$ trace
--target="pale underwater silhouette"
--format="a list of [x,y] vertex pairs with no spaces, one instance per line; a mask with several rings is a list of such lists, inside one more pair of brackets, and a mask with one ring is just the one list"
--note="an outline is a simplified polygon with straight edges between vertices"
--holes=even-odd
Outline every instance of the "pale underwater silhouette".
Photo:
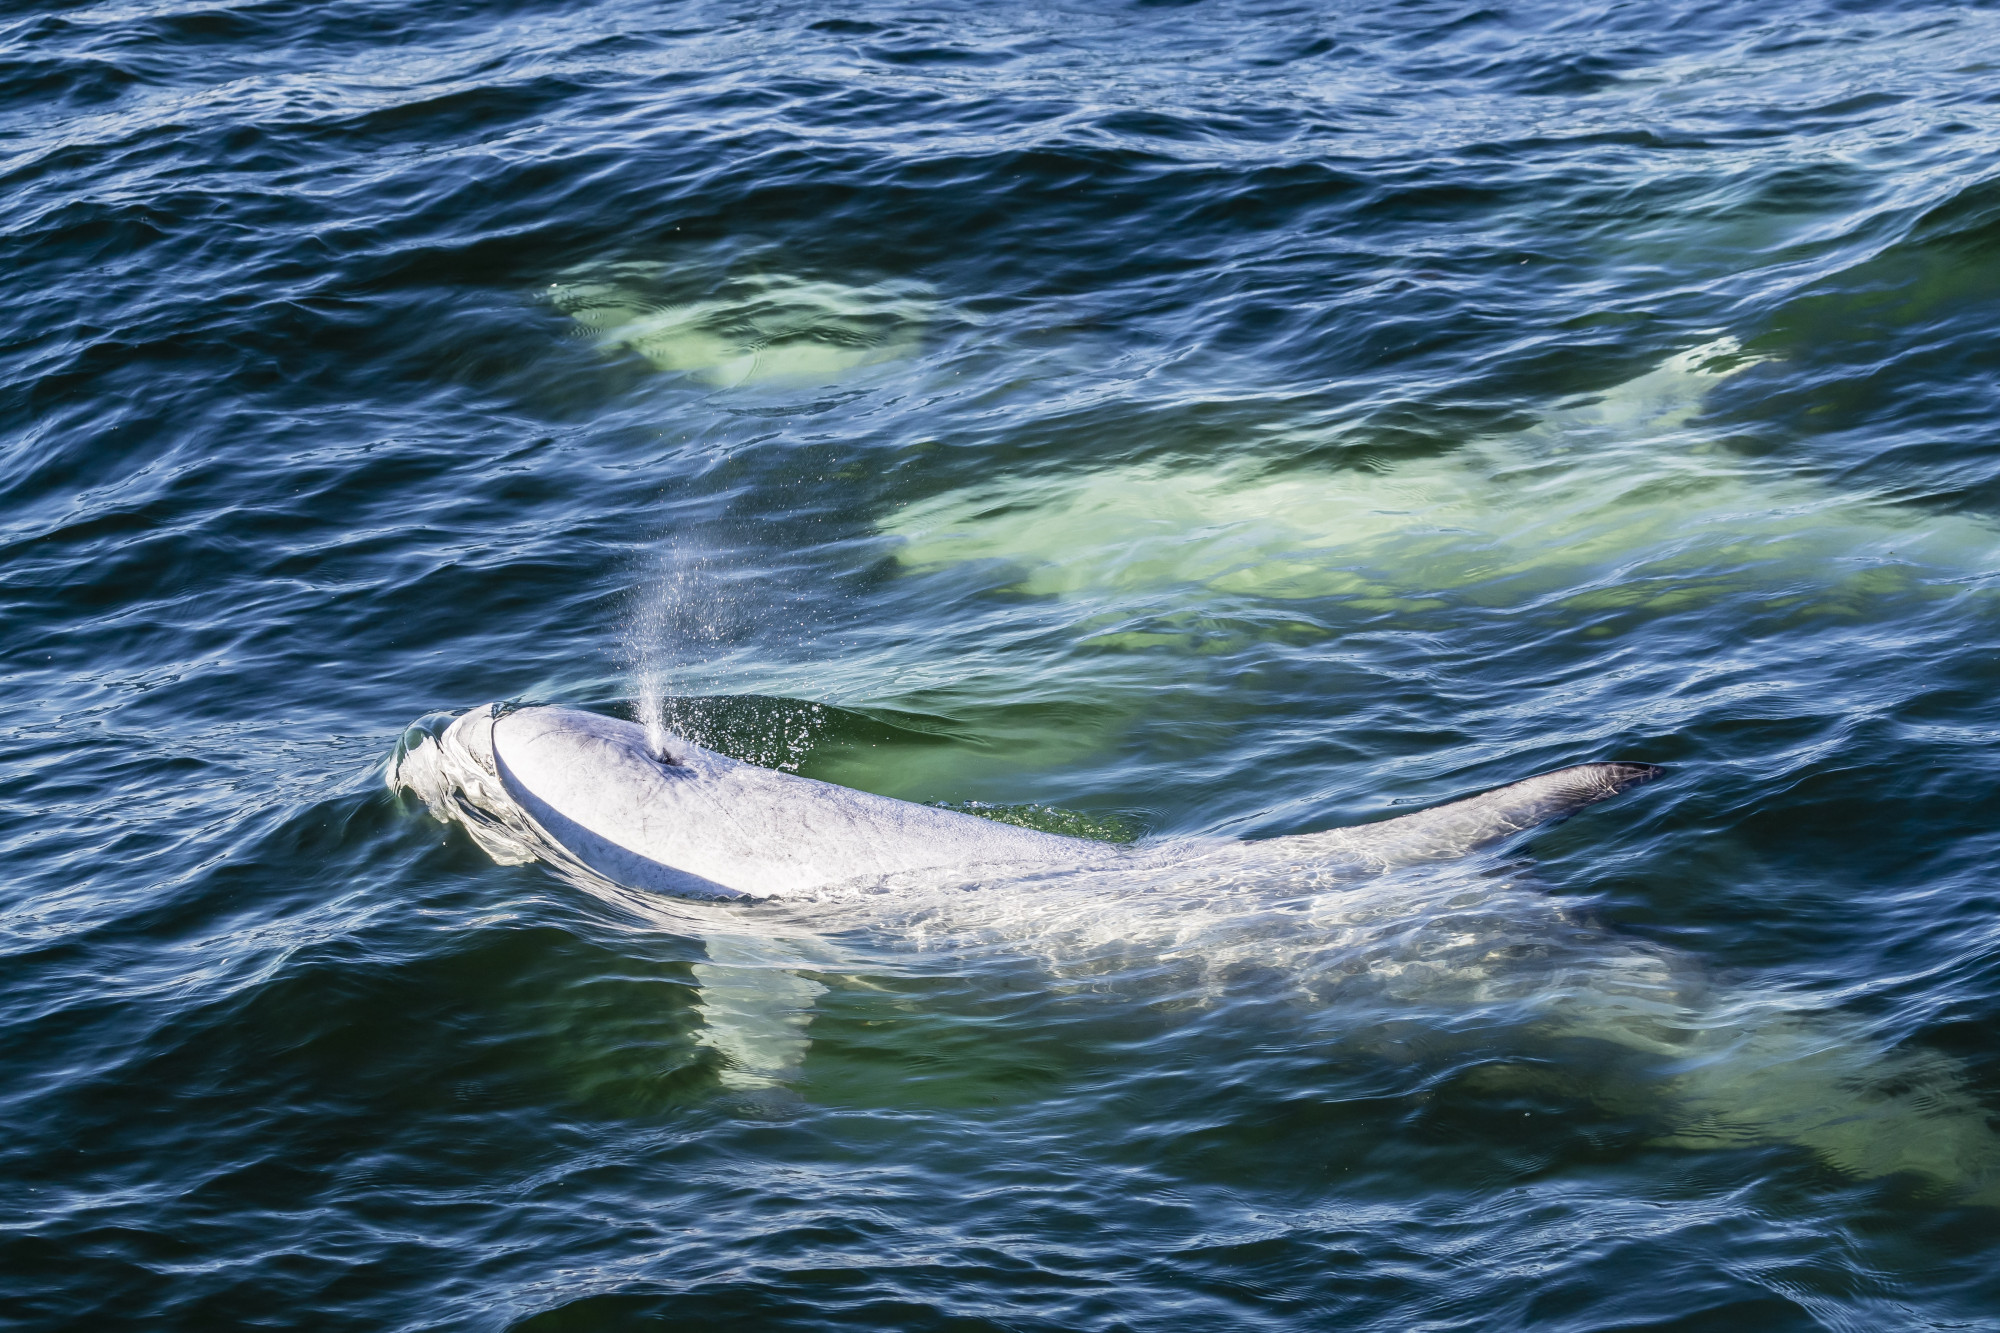
[[581,269],[550,285],[547,299],[606,351],[631,350],[658,369],[716,386],[813,386],[833,383],[863,368],[915,356],[938,304],[927,288],[915,283],[884,282],[859,286],[778,274],[746,274],[712,282],[697,290],[661,280],[673,272],[657,264],[626,263]]
[[1286,469],[1267,462],[1185,465],[1146,463],[1011,478],[908,505],[880,521],[903,568],[916,572],[995,561],[1016,593],[1097,606],[1338,599],[1365,610],[1408,612],[1454,604],[1672,613],[1744,588],[1764,588],[1797,614],[1842,613],[1867,596],[1910,590],[2000,569],[2000,531],[1976,518],[1928,514],[1869,495],[1842,492],[1714,444],[1695,424],[1709,389],[1755,360],[1725,338],[1674,356],[1649,373],[1586,400],[1554,409],[1526,432],[1468,442],[1441,456],[1371,468]]

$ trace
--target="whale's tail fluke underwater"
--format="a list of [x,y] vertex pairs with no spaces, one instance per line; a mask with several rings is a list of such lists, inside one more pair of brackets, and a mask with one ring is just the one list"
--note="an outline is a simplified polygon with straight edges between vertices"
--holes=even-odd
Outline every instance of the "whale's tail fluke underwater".
[[[708,960],[693,969],[722,1086],[766,1090],[798,1078],[818,997],[856,967],[841,952],[861,924],[890,935],[913,924],[934,939],[954,913],[983,948],[1002,935],[1061,977],[1105,948],[1194,960],[1225,991],[1238,977],[1286,973],[1290,995],[1354,1011],[1357,1030],[1387,1001],[1495,1016],[1503,1029],[1604,1067],[1583,1094],[1600,1105],[1655,1122],[1657,1144],[1691,1149],[1793,1143],[1850,1177],[1914,1176],[1929,1189],[2000,1205],[2000,1142],[1955,1063],[1940,1055],[1887,1053],[1861,1027],[1790,993],[1717,989],[1683,956],[1597,928],[1554,896],[1527,889],[1515,863],[1475,859],[1521,835],[1660,777],[1662,769],[1634,762],[1590,763],[1549,772],[1410,815],[1324,832],[1266,839],[1182,838],[1122,845],[1052,834],[849,789],[738,761],[678,738],[662,750],[634,723],[567,708],[491,706],[425,718],[404,732],[384,777],[506,864],[539,860],[586,888],[683,904],[668,916],[703,939]],[[1483,1078],[1547,1079],[1565,1060],[1485,1062]]]

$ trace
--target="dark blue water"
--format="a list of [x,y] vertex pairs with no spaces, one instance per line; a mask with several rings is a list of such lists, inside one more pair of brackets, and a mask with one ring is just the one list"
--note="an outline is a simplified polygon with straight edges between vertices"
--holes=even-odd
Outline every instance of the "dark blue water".
[[[1904,1329],[2000,1326],[2000,926],[2000,598],[2000,19],[1983,7],[1820,4],[910,5],[24,0],[0,20],[0,921],[0,1310],[22,1328]],[[1372,885],[1365,914],[1166,931],[1141,914],[1057,927],[1010,918],[1004,901],[809,922],[852,966],[816,965],[807,1049],[770,1089],[733,1083],[698,970],[719,946],[671,915],[494,860],[380,781],[411,718],[510,698],[631,713],[654,694],[710,745],[836,781],[1106,837],[1297,833],[1377,817],[1584,759],[1651,759],[1670,777],[1455,874]]]

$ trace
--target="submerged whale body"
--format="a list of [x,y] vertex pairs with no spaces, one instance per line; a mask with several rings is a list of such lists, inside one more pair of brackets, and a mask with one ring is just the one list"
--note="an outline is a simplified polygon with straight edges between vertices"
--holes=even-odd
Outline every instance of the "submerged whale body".
[[1434,809],[1373,824],[1250,843],[1227,839],[1185,840],[1131,848],[1033,830],[847,788],[748,764],[676,738],[662,757],[635,723],[566,708],[535,707],[506,712],[489,706],[466,713],[433,735],[420,729],[391,762],[386,782],[420,796],[439,819],[462,821],[487,850],[505,862],[539,858],[634,889],[705,898],[782,898],[911,872],[958,873],[995,869],[1120,868],[1150,861],[1307,864],[1365,874],[1397,866],[1467,855],[1648,781],[1662,770],[1642,763],[1594,763],[1557,770]]
[[660,265],[624,264],[582,269],[549,286],[549,301],[605,352],[634,352],[657,369],[718,387],[825,385],[867,367],[915,356],[937,304],[927,289],[915,284],[889,282],[855,285],[776,274],[743,275],[703,283],[699,272],[674,276]]
[[1091,613],[1118,619],[1169,614],[1177,604],[1213,616],[1231,604],[1344,603],[1364,612],[1416,613],[1456,605],[1538,607],[1538,614],[1677,613],[1753,588],[1776,588],[1769,605],[1797,616],[1849,616],[1865,599],[1891,595],[1951,597],[2000,566],[2000,535],[1986,518],[1925,514],[1883,494],[1831,487],[1726,447],[1698,424],[1710,390],[1759,360],[1727,337],[1683,352],[1590,400],[1551,408],[1539,423],[1514,433],[1468,439],[1435,456],[1317,468],[1250,454],[1219,466],[1136,458],[1093,469],[1035,468],[913,502],[878,520],[898,563],[912,575],[980,565],[1014,593],[1082,609],[1068,616],[1101,648],[1144,648],[1176,640],[1170,630],[1105,629]]

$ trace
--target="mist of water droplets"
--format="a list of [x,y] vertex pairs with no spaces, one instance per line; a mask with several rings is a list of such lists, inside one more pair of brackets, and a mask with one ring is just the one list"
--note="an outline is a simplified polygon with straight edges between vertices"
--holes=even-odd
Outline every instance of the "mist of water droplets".
[[704,673],[742,615],[718,587],[711,550],[695,543],[671,539],[662,545],[650,574],[638,587],[623,643],[633,681],[638,721],[644,727],[649,750],[660,759],[674,759],[673,701],[699,688]]

